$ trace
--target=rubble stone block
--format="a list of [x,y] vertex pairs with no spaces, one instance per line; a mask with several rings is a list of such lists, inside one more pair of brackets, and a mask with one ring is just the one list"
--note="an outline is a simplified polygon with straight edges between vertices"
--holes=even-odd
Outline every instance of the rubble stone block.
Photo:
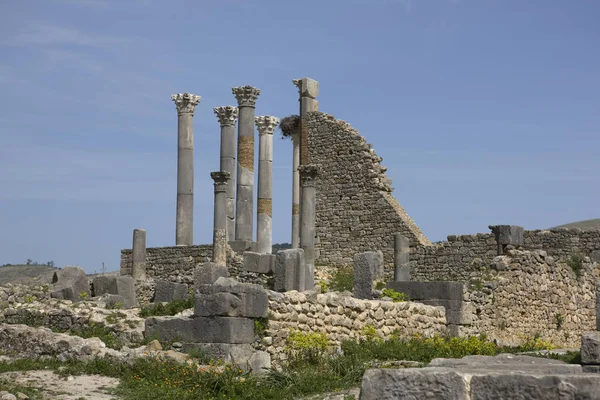
[[154,302],[171,302],[175,300],[184,300],[188,298],[188,285],[183,283],[177,283],[164,280],[160,280],[156,282],[155,291]]
[[206,262],[198,265],[194,271],[194,286],[198,285],[213,284],[218,278],[223,277],[229,277],[229,273],[227,267],[218,265],[212,262]]
[[266,292],[262,286],[258,285],[240,283],[234,279],[221,277],[212,285],[197,285],[195,295],[195,305],[194,312],[196,316],[204,316],[253,317],[253,318],[266,317],[268,314],[268,297]]
[[376,251],[374,252],[367,252],[359,253],[354,256],[354,296],[363,299],[371,299],[373,295],[373,285],[374,281],[383,277],[383,255],[381,251]]
[[260,373],[271,368],[271,360],[268,352],[254,350],[250,344],[237,344],[215,343],[183,343],[182,351],[187,352],[198,349],[202,350],[209,356],[238,366],[246,372],[250,371],[254,373]]
[[280,250],[276,255],[274,274],[274,291],[290,291],[292,290],[304,291],[306,279],[305,276],[306,264],[304,258],[304,249],[292,249]]
[[51,295],[52,298],[72,300],[73,301],[78,301],[83,300],[91,296],[91,293],[89,281],[85,273],[81,267],[75,266],[69,266],[55,272],[52,279],[54,286]]
[[121,296],[123,299],[123,308],[129,308],[134,306],[137,304],[135,288],[135,279],[130,276],[114,276],[98,276],[93,279],[92,284],[94,296],[100,296],[105,294],[109,294]]
[[208,343],[229,343],[233,344],[252,343],[254,339],[254,320],[249,318],[227,317],[152,317],[145,320],[145,333],[146,337],[155,337],[162,341],[168,341],[175,340],[183,342]]
[[267,274],[273,272],[276,256],[272,254],[262,254],[254,252],[247,252],[249,251],[243,253],[244,259],[243,268],[245,271],[261,273]]
[[595,365],[600,365],[600,331],[589,331],[582,334],[581,349],[581,360],[582,364]]

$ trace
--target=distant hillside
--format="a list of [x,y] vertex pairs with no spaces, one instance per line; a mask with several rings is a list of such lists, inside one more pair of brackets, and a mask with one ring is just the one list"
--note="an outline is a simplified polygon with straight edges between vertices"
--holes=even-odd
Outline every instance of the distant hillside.
[[600,219],[589,219],[591,220],[586,220],[562,225],[554,227],[555,228],[578,228],[584,230],[599,230],[600,228]]
[[52,274],[59,269],[58,268],[42,265],[12,265],[8,266],[0,266],[0,286],[9,283],[26,283],[31,282],[33,278],[39,277],[43,275],[40,279],[41,284],[46,283],[52,278]]

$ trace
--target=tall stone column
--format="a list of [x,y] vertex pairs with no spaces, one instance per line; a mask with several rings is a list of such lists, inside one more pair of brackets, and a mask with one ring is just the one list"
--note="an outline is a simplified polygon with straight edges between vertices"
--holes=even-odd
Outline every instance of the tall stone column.
[[257,223],[257,235],[258,253],[267,254],[272,254],[272,174],[273,152],[273,137],[274,129],[280,122],[279,118],[271,116],[257,116],[255,120],[259,135],[259,157],[258,180]]
[[137,280],[146,280],[146,230],[142,229],[134,229],[133,234],[132,257],[132,277]]
[[193,244],[193,190],[194,162],[193,118],[195,107],[199,104],[201,97],[186,92],[172,95],[172,99],[175,103],[178,116],[178,158],[177,181],[177,201],[176,224],[176,245],[181,245],[188,246]]
[[239,112],[237,157],[238,162],[237,175],[236,210],[235,227],[235,240],[246,241],[252,242],[253,232],[253,201],[254,179],[254,127],[255,105],[261,90],[248,85],[241,87],[236,87],[232,88],[232,92],[235,96],[238,102]]
[[231,174],[227,171],[217,171],[210,174],[214,182],[214,213],[213,236],[213,253],[212,262],[218,265],[226,266],[227,256],[227,187]]
[[304,120],[308,112],[318,111],[318,102],[316,98],[319,92],[319,82],[310,78],[302,78],[300,79],[294,79],[293,83],[298,87],[300,96],[299,100],[300,104],[300,165],[307,164],[309,163],[308,156],[308,137],[306,125]]
[[300,181],[298,169],[300,160],[299,137],[299,132],[291,135],[291,137],[293,144],[293,167],[292,202],[292,248],[299,248],[300,244]]
[[238,115],[238,107],[228,106],[216,107],[213,109],[219,121],[221,129],[220,156],[220,171],[224,171],[229,172],[231,178],[227,186],[227,241],[233,241],[235,237],[235,183],[236,161],[236,136],[235,127]]
[[319,170],[318,166],[313,164],[300,165],[299,169],[300,181],[302,189],[301,195],[300,238],[300,248],[304,249],[304,254],[306,266],[306,283],[305,290],[311,290],[314,286],[314,274],[315,250],[314,246],[315,238],[316,202],[316,181]]
[[394,281],[411,281],[411,276],[409,262],[410,247],[409,246],[409,239],[397,232],[394,236]]

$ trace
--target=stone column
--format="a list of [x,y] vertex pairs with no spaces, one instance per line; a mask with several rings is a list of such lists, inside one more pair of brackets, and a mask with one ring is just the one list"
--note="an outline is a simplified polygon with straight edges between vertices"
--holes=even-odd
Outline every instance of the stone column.
[[272,116],[260,116],[255,118],[255,122],[259,133],[259,158],[258,181],[257,222],[257,235],[258,253],[267,254],[272,254],[272,173],[273,151],[273,138],[274,128],[280,123],[280,119]]
[[220,171],[225,171],[230,173],[230,180],[227,185],[227,241],[233,241],[235,237],[235,183],[236,161],[236,140],[235,127],[238,115],[238,108],[231,106],[217,107],[213,109],[219,121],[221,129],[220,162]]
[[137,280],[146,280],[146,230],[142,229],[134,229],[133,234],[132,257],[132,277]]
[[394,281],[410,281],[411,279],[409,263],[409,254],[410,250],[409,243],[409,239],[397,232],[394,236]]
[[298,169],[300,160],[299,137],[299,132],[291,135],[291,137],[293,144],[293,177],[292,200],[292,248],[299,248],[300,244],[300,181]]
[[227,256],[227,187],[231,174],[227,171],[217,171],[210,174],[214,182],[214,214],[213,237],[213,253],[212,262],[221,266],[226,266]]
[[235,227],[235,240],[247,241],[251,242],[253,235],[253,201],[254,179],[254,127],[255,105],[261,90],[251,86],[233,87],[232,92],[235,96],[238,102],[239,112],[237,157],[238,162],[237,175],[236,210]]
[[306,125],[304,119],[307,113],[313,111],[318,111],[318,102],[316,98],[319,92],[319,82],[309,78],[303,78],[299,79],[294,79],[293,83],[299,88],[300,116],[300,165],[307,164],[309,163],[308,154],[308,137]]
[[316,181],[319,170],[318,166],[313,164],[299,166],[300,181],[302,189],[301,195],[300,236],[300,248],[304,250],[304,254],[306,266],[305,276],[306,280],[305,290],[311,290],[314,286],[314,273],[315,251],[314,247],[315,235],[316,201]]
[[172,95],[172,99],[175,103],[178,115],[178,159],[177,182],[177,201],[176,224],[176,245],[186,245],[188,246],[193,244],[193,176],[194,172],[193,155],[194,151],[193,128],[193,118],[195,107],[199,104],[201,97],[186,92]]

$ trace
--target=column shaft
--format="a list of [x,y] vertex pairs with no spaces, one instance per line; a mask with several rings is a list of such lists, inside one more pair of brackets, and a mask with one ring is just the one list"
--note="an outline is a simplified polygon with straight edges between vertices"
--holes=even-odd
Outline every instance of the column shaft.
[[230,179],[227,185],[227,190],[226,194],[227,200],[227,240],[232,242],[235,238],[235,193],[236,187],[235,183],[236,163],[236,136],[235,127],[238,114],[238,108],[231,106],[215,107],[214,111],[219,120],[221,128],[220,167],[220,171],[225,171],[230,173]]
[[132,277],[137,280],[146,280],[146,231],[143,229],[134,229],[133,234],[132,257]]
[[176,245],[193,245],[193,208],[194,146],[193,119],[194,110],[201,97],[187,93],[172,95],[172,100],[175,102],[178,114],[178,157],[177,180],[177,200],[176,223]]
[[311,290],[314,286],[314,273],[315,251],[314,245],[315,239],[316,203],[316,181],[318,170],[317,165],[301,165],[299,168],[300,178],[302,189],[301,195],[300,242],[300,248],[304,249],[304,254],[306,266],[306,290]]
[[227,188],[230,177],[230,173],[226,171],[219,171],[217,172],[212,172],[211,177],[214,181],[214,212],[213,235],[213,253],[212,262],[222,266],[226,266],[227,260]]
[[300,244],[300,182],[298,169],[300,160],[299,135],[298,132],[294,135],[292,135],[293,147],[293,177],[292,200],[292,248],[299,248]]
[[397,232],[394,236],[394,281],[410,281],[411,279],[409,263],[409,253],[410,249],[409,244],[409,239]]
[[279,119],[271,116],[262,116],[254,118],[259,132],[259,159],[258,182],[257,227],[257,240],[259,253],[268,254],[272,254],[272,173],[273,151],[273,134],[275,126],[279,123]]

